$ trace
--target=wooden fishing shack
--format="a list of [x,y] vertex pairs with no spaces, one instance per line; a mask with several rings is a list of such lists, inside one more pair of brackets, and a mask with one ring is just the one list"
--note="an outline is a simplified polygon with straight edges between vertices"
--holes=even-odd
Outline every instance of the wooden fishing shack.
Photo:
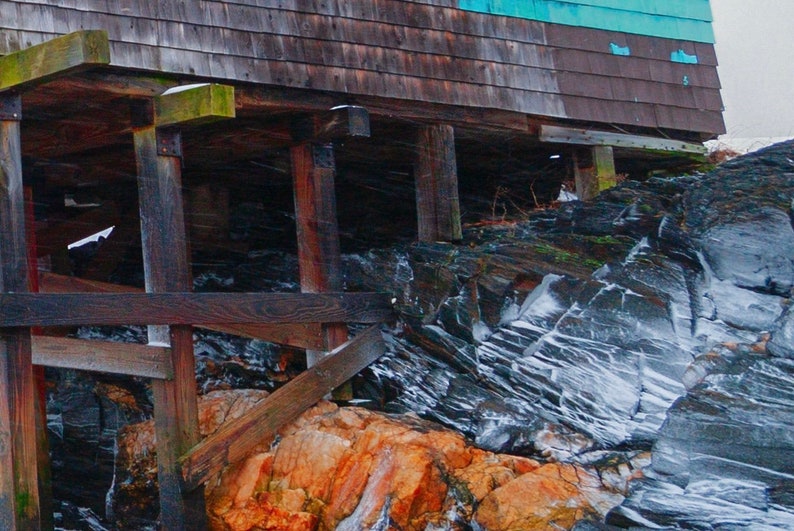
[[[498,167],[508,155],[526,165],[561,158],[573,177],[578,196],[584,199],[609,186],[636,160],[662,168],[704,152],[702,142],[724,132],[709,0],[367,0],[178,0],[113,2],[106,0],[0,0],[0,479],[0,528],[33,529],[51,527],[41,365],[151,377],[154,394],[163,528],[198,529],[204,525],[201,485],[222,467],[243,457],[256,441],[325,395],[383,353],[377,326],[349,340],[346,323],[377,323],[391,318],[389,294],[344,292],[340,276],[340,239],[335,182],[340,167],[354,167],[374,180],[400,178],[412,188],[412,198],[399,208],[414,210],[419,241],[461,240],[460,179],[471,179],[473,158]],[[302,293],[191,293],[191,256],[210,249],[221,253],[229,244],[230,210],[260,186],[287,177],[290,194],[280,197],[293,208]],[[198,439],[192,331],[194,324],[303,348],[314,358],[310,369],[246,416],[203,442]],[[149,346],[129,346],[42,335],[42,328],[84,324],[149,324]],[[71,270],[64,256],[70,244],[115,226],[93,259],[80,271]],[[139,250],[145,291],[109,283],[110,273],[129,249]]]

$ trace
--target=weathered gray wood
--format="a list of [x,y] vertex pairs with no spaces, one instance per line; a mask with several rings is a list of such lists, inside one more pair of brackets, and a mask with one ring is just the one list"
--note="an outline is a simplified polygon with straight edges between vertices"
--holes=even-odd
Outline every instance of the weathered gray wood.
[[314,114],[308,118],[298,122],[293,129],[293,138],[299,142],[323,143],[346,137],[370,137],[369,115],[366,109],[360,106],[345,105],[336,107],[330,110]]
[[702,144],[645,136],[567,127],[548,125],[540,125],[539,139],[545,142],[567,144],[598,146],[606,146],[687,153],[702,154],[707,153],[707,148]]
[[173,379],[173,369],[169,348],[126,343],[43,336],[32,336],[32,358],[34,364],[39,365],[109,373],[160,379]]
[[[514,18],[506,25],[503,18],[428,3],[400,2],[398,10],[384,0],[377,0],[364,11],[341,2],[253,5],[246,2],[204,2],[201,10],[165,5],[154,14],[138,2],[131,13],[107,4],[95,11],[80,7],[19,4],[17,19],[37,20],[45,9],[57,26],[79,23],[111,28],[114,63],[123,67],[167,71],[173,74],[348,93],[502,110],[604,123],[718,133],[724,129],[713,46],[696,43],[677,43],[698,58],[698,64],[671,63],[669,40],[635,35],[625,37],[631,48],[631,57],[613,55],[608,47],[615,35],[604,31],[542,23]],[[21,43],[32,33],[19,30]]]
[[609,146],[596,145],[589,148],[582,148],[575,150],[573,154],[575,183],[577,196],[583,200],[589,200],[595,197],[598,193],[615,185],[617,180],[615,168],[613,148]]
[[[213,331],[246,337],[299,348],[320,350],[324,348],[324,344],[319,323],[291,323],[273,324],[251,323],[230,323],[223,325],[199,325],[198,327]],[[40,291],[47,293],[132,293],[143,291],[136,288],[74,277],[42,272],[40,276]]]
[[[37,455],[38,451],[37,429],[45,429],[35,422],[37,389],[32,365],[29,327],[10,329],[0,329],[0,528],[12,530],[40,529],[41,523],[40,516]],[[16,119],[0,119],[0,292],[28,292],[28,273],[25,222],[26,217],[22,173],[20,141],[20,122]],[[20,107],[19,97],[0,94],[1,106]]]
[[379,325],[374,325],[348,342],[333,350],[329,355],[287,384],[277,390],[242,416],[224,425],[217,431],[181,457],[183,482],[188,489],[197,487],[219,472],[225,465],[239,461],[255,447],[274,435],[280,427],[295,418],[340,384],[349,379],[383,354],[385,349]]
[[420,129],[417,136],[414,175],[416,186],[416,201],[417,207],[419,240],[424,242],[443,241],[459,241],[462,237],[458,188],[457,170],[454,137],[454,129],[449,125],[426,126]]
[[[192,281],[183,208],[181,173],[181,140],[176,131],[171,130],[167,136],[160,136],[154,124],[134,131],[135,154],[138,171],[138,187],[145,283],[147,292],[154,293],[173,290],[188,291],[192,289]],[[199,529],[206,526],[203,492],[191,494],[183,491],[179,482],[177,458],[200,440],[197,392],[192,334],[191,326],[161,327],[149,325],[149,343],[170,344],[173,367],[173,379],[152,381],[155,430],[158,448],[158,476],[160,507],[160,524],[166,529]],[[166,115],[184,110],[184,100],[178,98],[165,101],[159,99],[154,115],[161,113]],[[206,110],[199,104],[196,113],[177,114],[183,120],[189,120]],[[139,116],[137,120],[144,121],[148,116]],[[190,97],[193,91],[185,91]]]
[[390,318],[393,311],[389,293],[145,293],[50,294],[46,293],[2,293],[0,297],[0,326],[69,326],[85,324],[108,325],[140,324],[161,325],[264,323],[278,324],[283,323],[351,322],[374,323]]
[[[335,165],[332,146],[306,142],[293,147],[290,150],[298,243],[298,255],[301,290],[306,293],[320,293],[342,290],[341,257],[334,185],[335,175]],[[312,121],[311,135],[320,137],[339,130],[341,123],[342,134],[354,130],[369,134],[368,115],[360,112],[351,113],[349,109],[345,112],[339,111]],[[347,341],[347,326],[342,322],[323,324],[324,349],[320,350],[306,350],[307,365],[312,366],[329,351]],[[352,399],[352,391],[349,384],[344,392]]]
[[216,84],[205,84],[181,90],[175,89],[171,92],[155,98],[154,118],[156,127],[198,125],[235,117],[235,105],[234,90],[232,86]]
[[46,81],[55,76],[94,66],[109,64],[110,58],[108,35],[105,31],[95,30],[87,30],[73,33],[0,57],[0,92],[13,88],[19,88]]

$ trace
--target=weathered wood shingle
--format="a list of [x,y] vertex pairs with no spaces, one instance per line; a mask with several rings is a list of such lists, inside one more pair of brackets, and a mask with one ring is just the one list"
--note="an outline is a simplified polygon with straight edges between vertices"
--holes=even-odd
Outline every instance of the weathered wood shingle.
[[[98,0],[0,0],[0,53],[22,48],[78,29],[105,29],[109,33],[114,66],[234,82],[248,82],[389,98],[512,111],[533,116],[696,132],[709,135],[723,132],[721,100],[713,44],[544,22],[459,9],[457,0],[430,1],[372,0],[365,2],[290,0],[199,0],[188,2],[151,2],[137,0],[121,3]],[[655,1],[645,1],[641,7],[653,15]],[[674,62],[674,54],[697,63]],[[703,16],[703,0],[699,0],[695,12]],[[661,14],[671,16],[668,7]]]

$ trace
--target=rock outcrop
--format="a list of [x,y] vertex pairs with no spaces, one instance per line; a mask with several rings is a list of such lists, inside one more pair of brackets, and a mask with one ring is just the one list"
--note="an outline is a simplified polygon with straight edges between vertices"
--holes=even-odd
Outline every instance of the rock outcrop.
[[620,481],[604,482],[595,466],[555,463],[542,464],[531,459],[483,451],[469,444],[461,435],[412,416],[389,416],[359,408],[339,407],[324,401],[281,430],[278,441],[268,450],[253,454],[246,460],[226,469],[219,482],[206,493],[212,529],[239,531],[253,529],[291,530],[432,529],[469,529],[473,525],[488,530],[551,529],[569,528],[584,517],[603,518],[607,511],[622,500],[629,477],[636,472],[637,463],[603,466],[605,476],[609,470]]
[[[518,222],[467,228],[464,245],[404,243],[344,257],[345,282],[348,290],[391,290],[401,317],[394,329],[384,331],[389,352],[355,379],[356,400],[368,409],[321,404],[294,422],[245,461],[228,468],[208,492],[208,510],[215,529],[575,529],[579,531],[628,528],[721,530],[794,529],[794,311],[790,308],[794,280],[794,143],[786,143],[725,163],[708,175],[626,182],[589,203],[569,202]],[[200,380],[205,391],[235,386],[226,376],[245,375],[245,385],[268,387],[257,378],[285,377],[279,352],[266,352],[267,364],[249,369],[241,360],[256,360],[256,348],[212,339],[212,348],[201,351]],[[133,446],[121,441],[115,490],[132,482],[120,472],[137,468],[151,484],[151,465],[126,459]],[[245,357],[227,353],[223,364],[213,363],[213,352],[245,350]],[[234,287],[236,269],[216,282]]]

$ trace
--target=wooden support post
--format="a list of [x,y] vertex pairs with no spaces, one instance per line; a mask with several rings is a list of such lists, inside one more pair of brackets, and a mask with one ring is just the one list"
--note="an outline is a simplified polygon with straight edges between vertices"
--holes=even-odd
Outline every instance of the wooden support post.
[[[323,113],[316,114],[296,125],[293,131],[293,138],[300,142],[290,149],[296,217],[301,288],[304,293],[342,292],[341,257],[334,185],[336,170],[333,147],[329,142],[337,138],[352,136],[366,137],[370,135],[369,116],[365,108],[353,106],[340,106]],[[310,367],[316,364],[326,353],[347,341],[348,329],[344,323],[323,324],[324,353],[307,349],[307,363]],[[352,388],[349,383],[334,393],[338,399],[352,399]]]
[[[188,292],[193,290],[183,207],[181,169],[181,135],[176,126],[195,125],[233,117],[235,113],[233,87],[210,84],[164,94],[133,109],[133,133],[138,179],[141,232],[146,290],[150,293],[171,291]],[[153,380],[152,385],[155,410],[155,428],[158,450],[158,474],[161,510],[161,527],[171,530],[206,528],[206,515],[203,489],[186,492],[181,483],[177,458],[200,441],[192,326],[149,326],[149,342],[156,344],[171,344],[174,380]]]
[[[0,529],[41,529],[37,455],[37,428],[35,407],[37,391],[32,362],[30,328],[5,328],[0,331]],[[22,176],[20,135],[21,99],[18,95],[0,94],[0,292],[28,292],[28,272],[25,223],[25,207]]]
[[[307,293],[338,292],[342,290],[341,259],[334,186],[335,168],[333,149],[332,145],[322,145],[306,142],[291,148],[291,157],[296,217],[301,291]],[[326,352],[347,341],[347,326],[343,323],[323,324],[323,332]],[[307,364],[312,367],[325,353],[307,349]]]
[[[46,395],[47,386],[45,376],[45,367],[34,364],[33,372],[37,387],[36,406],[37,444],[38,479],[40,504],[40,521],[43,529],[49,529],[54,527],[54,512],[52,490],[52,470],[50,464],[50,448],[47,430]],[[24,190],[26,222],[26,236],[29,288],[30,292],[39,292],[38,257],[35,228],[34,200],[32,187],[26,186]],[[31,328],[32,340],[35,341],[35,336],[41,334],[41,327]],[[35,358],[35,350],[32,346],[32,357]]]
[[[21,97],[13,92],[44,82],[57,76],[110,62],[108,37],[105,31],[80,31],[0,57],[0,291],[23,293],[29,290],[28,250],[26,246],[25,207],[22,175],[20,137]],[[45,420],[36,407],[38,392],[32,364],[30,328],[16,328],[0,330],[0,528],[33,530],[52,526],[52,514],[42,515],[42,510],[51,513],[51,503],[48,496],[49,463],[45,448],[46,432]]]
[[[202,529],[206,527],[206,516],[202,488],[188,494],[182,490],[177,461],[178,457],[200,441],[192,330],[191,326],[149,326],[149,344],[171,345],[174,374],[174,380],[154,380],[152,384],[155,412],[155,422],[160,500],[160,525],[165,529]],[[138,179],[145,280],[147,292],[190,291],[192,287],[182,206],[180,146],[178,132],[171,130],[168,135],[159,135],[155,125],[134,130],[135,153],[138,169]]]
[[435,125],[421,128],[418,133],[414,170],[418,221],[418,239],[425,242],[441,241],[454,242],[462,239],[454,134],[453,126],[446,125]]
[[593,198],[600,192],[614,186],[617,180],[615,169],[613,147],[600,145],[588,148],[575,150],[573,158],[574,162],[574,171],[577,196],[582,200],[589,200]]

